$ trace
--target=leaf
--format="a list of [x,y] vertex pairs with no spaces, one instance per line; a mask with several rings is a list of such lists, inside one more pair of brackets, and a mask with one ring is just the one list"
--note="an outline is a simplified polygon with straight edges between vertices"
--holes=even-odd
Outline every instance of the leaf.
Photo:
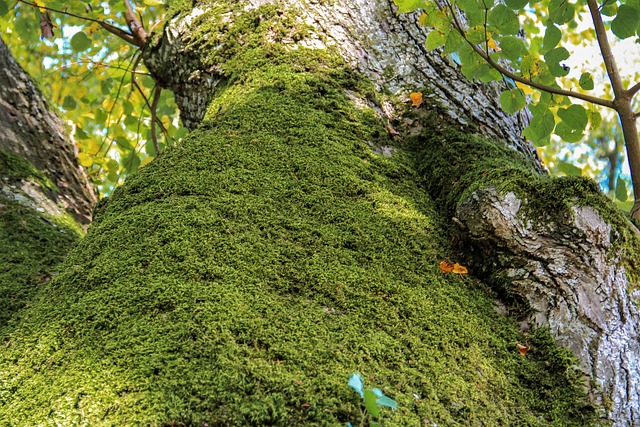
[[79,52],[86,50],[92,46],[92,42],[90,38],[83,32],[79,31],[71,38],[70,43],[74,51]]
[[562,61],[568,59],[570,55],[567,49],[563,47],[559,47],[549,51],[544,54],[545,59],[549,68],[551,74],[556,77],[562,77],[566,76],[569,72],[569,68],[564,66],[559,63]]
[[467,268],[457,263],[455,263],[453,267],[453,271],[451,271],[455,274],[459,274],[461,275],[463,274],[467,274],[468,272]]
[[517,88],[515,89],[507,90],[502,92],[500,99],[501,108],[506,112],[512,115],[526,106],[526,99],[522,90]]
[[552,24],[547,26],[543,40],[543,48],[542,53],[547,52],[552,49],[556,47],[562,38],[562,34],[559,28]]
[[522,356],[525,356],[527,352],[529,349],[530,348],[526,346],[519,343],[516,343],[516,346]]
[[540,143],[551,135],[555,127],[555,120],[553,115],[546,104],[542,105],[539,103],[530,107],[532,115],[531,123],[524,132],[524,135],[533,142],[536,146],[540,146]]
[[568,176],[581,176],[582,174],[582,169],[570,163],[563,161],[559,161],[558,164],[558,170],[564,173]]
[[527,49],[525,44],[523,40],[518,37],[512,36],[504,36],[500,41],[501,54],[508,59],[514,61],[518,60],[527,54]]
[[376,404],[383,407],[388,407],[392,409],[393,410],[397,410],[397,402],[394,400],[388,397],[383,395],[376,400]]
[[615,195],[616,199],[622,202],[626,202],[628,197],[628,193],[626,183],[621,177],[618,177],[617,179],[615,191]]
[[142,0],[142,3],[149,6],[159,6],[164,4],[164,1],[162,0]]
[[348,382],[348,386],[354,389],[355,391],[359,393],[362,398],[364,398],[363,387],[362,378],[360,374],[352,374],[349,378]]
[[558,109],[557,114],[562,120],[565,123],[572,129],[582,132],[585,129],[588,122],[588,118],[586,110],[582,106],[578,104],[574,104],[569,107],[565,109],[565,108]]
[[548,8],[549,14],[549,20],[554,23],[561,25],[566,23],[572,20],[574,16],[575,12],[574,5],[570,3],[566,0],[550,0]]
[[503,35],[513,35],[517,34],[520,28],[518,18],[515,12],[507,6],[502,4],[498,4],[488,13],[488,22]]
[[531,87],[525,84],[519,82],[515,82],[516,87],[522,90],[525,95],[529,95],[533,93],[535,90]]
[[409,13],[421,8],[426,8],[426,0],[394,0],[394,2],[398,8],[398,12],[403,13]]
[[579,80],[579,84],[582,89],[586,90],[590,90],[594,89],[594,82],[591,73],[587,72],[581,74],[581,76]]
[[65,96],[64,100],[63,98],[62,108],[66,110],[73,110],[76,108],[77,104],[75,99],[71,96]]
[[9,8],[7,2],[4,0],[0,0],[0,16],[3,16],[7,14],[9,10]]
[[446,261],[446,260],[439,263],[439,266],[443,274],[444,273],[448,273],[452,272],[454,268],[454,264],[449,261]]
[[517,10],[521,9],[525,7],[529,1],[527,0],[505,0],[506,5],[512,9]]
[[611,30],[617,37],[624,39],[632,36],[636,34],[640,20],[640,15],[637,9],[628,5],[624,4],[619,6],[617,15],[616,16],[611,23]]
[[78,160],[79,162],[82,166],[87,168],[93,165],[93,160],[88,154],[83,152],[79,152],[78,155]]
[[372,390],[366,390],[364,393],[364,400],[365,408],[370,415],[377,418],[380,414],[380,408],[376,404],[377,398],[375,394]]
[[414,107],[419,107],[423,102],[423,96],[421,92],[414,92],[409,95],[410,99],[412,102],[411,106]]
[[447,35],[440,31],[436,29],[434,29],[427,35],[425,43],[426,48],[430,51],[444,45],[447,39]]
[[487,42],[487,44],[488,48],[493,50],[497,52],[501,51],[501,48],[499,47],[498,46],[493,38],[489,38],[489,39]]
[[554,132],[557,135],[565,141],[574,143],[580,141],[584,137],[583,132],[573,129],[563,121],[556,125]]
[[602,117],[600,113],[598,111],[594,110],[589,110],[588,112],[590,125],[591,129],[595,129],[599,128],[602,123]]

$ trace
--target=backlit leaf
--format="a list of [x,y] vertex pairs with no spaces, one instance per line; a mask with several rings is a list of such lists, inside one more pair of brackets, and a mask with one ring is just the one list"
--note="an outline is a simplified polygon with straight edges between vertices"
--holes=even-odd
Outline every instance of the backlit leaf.
[[627,201],[628,195],[628,193],[626,184],[625,180],[624,180],[619,177],[617,179],[615,191],[615,196],[619,201],[623,202]]
[[619,38],[623,39],[636,35],[640,21],[640,14],[636,8],[624,4],[619,7],[616,16],[611,23],[611,31]]
[[83,31],[79,31],[71,38],[70,43],[74,51],[79,52],[83,51],[91,47],[92,43],[91,39],[87,37],[87,36]]
[[376,403],[377,397],[372,390],[366,390],[364,393],[364,400],[365,408],[370,415],[377,418],[380,414],[380,409]]
[[564,123],[566,123],[571,129],[576,130],[581,132],[585,129],[588,122],[588,118],[586,110],[580,104],[574,104],[569,107],[565,109],[565,108],[558,109],[557,113]]
[[579,84],[582,89],[587,90],[592,90],[594,87],[594,82],[591,73],[587,72],[581,74],[581,76],[579,80]]
[[502,35],[513,35],[517,34],[520,28],[518,18],[515,12],[507,6],[502,4],[498,4],[488,13],[488,22],[499,31]]
[[412,12],[418,9],[423,8],[427,5],[425,0],[394,0],[394,2],[398,7],[398,11],[401,13],[407,13]]
[[502,109],[509,114],[513,114],[526,106],[526,99],[522,90],[518,88],[514,89],[503,91],[500,97],[500,104]]

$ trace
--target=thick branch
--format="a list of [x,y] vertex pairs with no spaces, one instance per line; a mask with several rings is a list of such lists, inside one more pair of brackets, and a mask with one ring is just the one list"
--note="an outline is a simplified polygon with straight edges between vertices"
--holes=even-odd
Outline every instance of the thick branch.
[[627,91],[627,94],[630,96],[628,97],[633,97],[640,89],[640,82],[638,82]]
[[137,45],[143,47],[147,37],[147,34],[143,26],[135,14],[129,0],[124,0],[125,5],[127,10],[125,14],[127,25],[131,31],[137,41]]

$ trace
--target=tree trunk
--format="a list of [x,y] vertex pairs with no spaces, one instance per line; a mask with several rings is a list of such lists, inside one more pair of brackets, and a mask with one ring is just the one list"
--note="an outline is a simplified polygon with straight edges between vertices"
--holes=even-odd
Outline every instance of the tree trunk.
[[[635,286],[627,277],[637,277],[637,235],[591,182],[573,179],[553,180],[544,175],[534,150],[519,136],[526,117],[511,117],[498,110],[495,87],[469,83],[437,54],[422,49],[424,35],[412,16],[395,17],[392,2],[319,2],[250,0],[176,5],[166,29],[145,48],[145,63],[161,83],[175,92],[184,122],[194,131],[185,141],[161,154],[96,209],[95,224],[43,297],[33,303],[23,321],[10,332],[0,358],[0,420],[29,425],[70,421],[95,425],[329,425],[366,423],[361,397],[346,385],[350,373],[363,373],[366,388],[378,387],[398,402],[399,410],[382,412],[387,425],[602,425],[608,417],[621,427],[639,423],[638,311],[629,294]],[[437,265],[446,259],[469,265],[472,275],[444,274]],[[404,102],[409,91],[423,91],[426,103],[414,109]],[[522,331],[501,311],[504,307],[522,322]],[[574,360],[541,327],[574,352]],[[593,381],[583,385],[574,363]],[[521,356],[516,344],[526,345],[529,351]],[[492,142],[469,134],[478,133],[501,142]]]
[[82,230],[76,220],[83,224],[88,224],[95,196],[82,170],[78,164],[71,144],[65,139],[62,123],[48,108],[43,97],[29,77],[11,56],[4,43],[0,37],[0,333],[3,337],[8,324],[17,324],[21,316],[21,310],[53,277],[64,257],[82,234]]
[[73,215],[75,219],[83,224],[89,224],[91,217],[91,211],[97,200],[96,194],[89,183],[86,174],[77,161],[77,149],[67,138],[61,120],[49,110],[45,100],[30,78],[11,56],[3,40],[0,38],[0,121],[2,128],[0,135],[0,150],[13,153],[27,160],[47,177],[55,187],[54,191],[47,192],[44,199],[48,199],[55,205]]

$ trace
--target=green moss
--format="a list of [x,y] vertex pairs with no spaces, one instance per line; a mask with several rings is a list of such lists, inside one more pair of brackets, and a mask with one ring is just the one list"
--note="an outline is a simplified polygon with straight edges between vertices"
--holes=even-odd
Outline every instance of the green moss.
[[77,226],[70,227],[66,224],[57,222],[55,218],[40,214],[15,202],[10,202],[0,198],[0,334],[6,326],[19,312],[33,297],[55,274],[59,265],[65,256],[78,239]]
[[36,182],[41,185],[44,189],[51,191],[57,191],[56,187],[46,176],[27,160],[14,154],[0,149],[0,176],[6,177],[13,181],[16,180],[31,180]]
[[[348,376],[357,371],[399,403],[400,411],[385,413],[385,425],[424,425],[424,420],[441,425],[592,425],[593,413],[565,370],[557,369],[555,347],[533,351],[524,359],[514,345],[524,339],[510,320],[496,313],[493,301],[475,281],[440,274],[438,263],[453,253],[442,231],[446,223],[422,188],[412,160],[403,151],[391,158],[374,155],[369,144],[390,144],[387,131],[371,111],[355,109],[343,90],[366,88],[331,52],[282,49],[263,36],[289,19],[269,5],[235,22],[246,31],[231,35],[228,24],[205,30],[215,39],[215,29],[224,30],[228,43],[206,60],[224,65],[228,80],[209,109],[205,123],[178,146],[170,147],[96,208],[92,228],[11,334],[11,345],[0,349],[0,424],[41,425],[331,425],[360,422],[360,397],[346,385]],[[211,52],[213,46],[201,40],[197,51]]]
[[[640,241],[625,213],[619,210],[612,201],[603,194],[593,180],[583,177],[568,177],[554,178],[538,174],[523,155],[494,142],[476,136],[463,134],[454,130],[446,132],[435,131],[427,125],[426,131],[408,143],[417,154],[416,166],[422,176],[428,191],[446,211],[452,214],[458,204],[477,190],[493,186],[502,194],[512,192],[525,201],[522,211],[530,220],[544,222],[557,220],[562,223],[562,219],[573,215],[572,208],[576,206],[593,206],[613,228],[612,240],[613,246],[612,255],[621,253],[632,287],[637,287],[640,268],[637,261],[640,257]],[[562,235],[562,229],[557,233]]]

